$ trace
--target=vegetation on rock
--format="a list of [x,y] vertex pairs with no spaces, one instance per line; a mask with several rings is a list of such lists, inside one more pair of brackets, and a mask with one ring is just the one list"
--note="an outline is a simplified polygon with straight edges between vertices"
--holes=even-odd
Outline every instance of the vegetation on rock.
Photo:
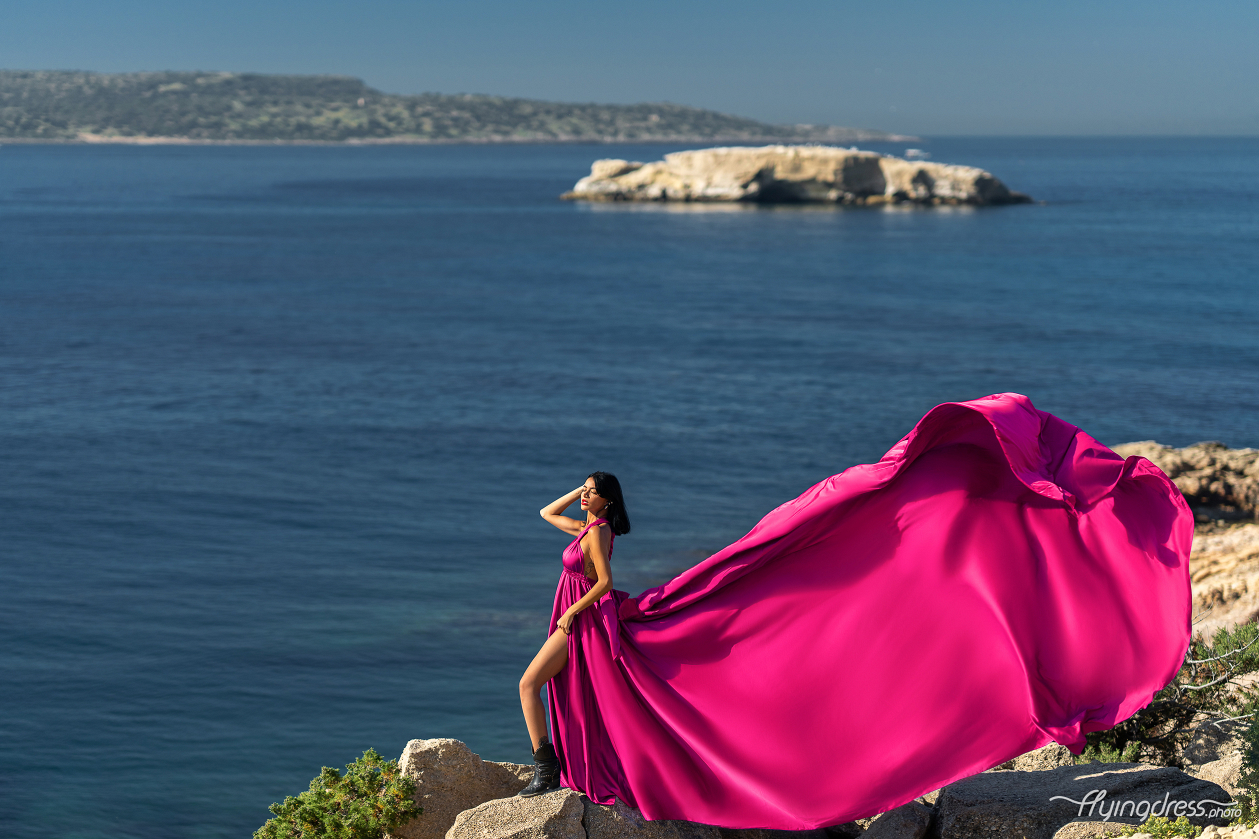
[[1200,633],[1192,639],[1184,665],[1171,682],[1156,694],[1148,706],[1112,729],[1086,734],[1087,746],[1076,762],[1132,762],[1137,760],[1186,769],[1183,751],[1192,736],[1194,723],[1222,725],[1242,723],[1249,725],[1259,704],[1259,690],[1243,677],[1259,671],[1259,625],[1251,622],[1231,627],[1220,628],[1209,643]]
[[406,96],[383,93],[352,77],[190,72],[159,72],[112,74],[66,71],[0,71],[0,138],[42,140],[174,138],[207,141],[485,141],[668,141],[685,140],[850,142],[893,138],[882,132],[818,126],[778,126],[701,109],[665,103],[626,105],[574,104],[479,95],[427,94]]
[[385,760],[370,748],[362,757],[346,767],[344,776],[334,768],[324,767],[310,785],[309,790],[270,806],[273,817],[254,833],[254,839],[380,839],[389,831],[421,814],[422,810],[413,800],[416,790],[416,780],[400,773],[397,761]]
[[1126,826],[1119,832],[1119,836],[1132,836],[1138,834],[1147,834],[1157,839],[1172,839],[1172,837],[1198,837],[1202,832],[1204,828],[1192,824],[1186,817],[1182,816],[1173,821],[1165,817],[1157,816],[1152,816],[1144,824]]
[[1259,820],[1259,728],[1253,715],[1243,733],[1242,762],[1239,784],[1243,791],[1240,800],[1242,812],[1241,820],[1250,825]]
[[[1258,814],[1256,795],[1259,791],[1259,726],[1254,725],[1259,707],[1259,689],[1255,686],[1259,669],[1259,626],[1253,616],[1236,623],[1231,620],[1219,625],[1209,639],[1200,632],[1193,636],[1184,665],[1170,684],[1158,693],[1147,707],[1111,730],[1087,734],[1087,747],[1076,762],[1138,760],[1185,768],[1184,748],[1192,737],[1194,725],[1213,725],[1223,733],[1241,736],[1245,743],[1242,782],[1248,791],[1243,809]],[[1259,450],[1231,449],[1213,441],[1176,449],[1147,440],[1113,447],[1120,456],[1145,456],[1171,478],[1184,495],[1199,522],[1198,536],[1228,543],[1216,547],[1233,566],[1253,560],[1254,553],[1246,539],[1250,525],[1235,525],[1222,531],[1226,521],[1259,517]],[[1199,615],[1195,622],[1220,623],[1209,616],[1212,608],[1225,606],[1245,593],[1243,588],[1221,587],[1200,594],[1195,602]],[[1205,562],[1199,551],[1203,545],[1195,541],[1195,583],[1220,570],[1219,556]]]

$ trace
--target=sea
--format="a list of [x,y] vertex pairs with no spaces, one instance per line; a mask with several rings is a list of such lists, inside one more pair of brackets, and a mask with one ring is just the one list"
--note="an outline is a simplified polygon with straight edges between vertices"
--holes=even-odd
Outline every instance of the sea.
[[[0,835],[12,839],[241,839],[269,818],[268,805],[303,791],[322,766],[343,767],[370,749],[394,759],[412,738],[457,737],[487,760],[530,760],[516,682],[544,638],[566,538],[536,512],[601,469],[619,476],[632,525],[613,553],[615,586],[636,595],[739,538],[768,511],[830,475],[880,457],[933,405],[1014,390],[1108,444],[1151,439],[1176,447],[1204,440],[1259,447],[1259,138],[984,138],[916,141],[936,161],[984,167],[1035,204],[979,208],[583,204],[558,199],[599,157],[650,161],[690,145],[145,146],[0,145]],[[907,143],[861,146],[904,155]]]

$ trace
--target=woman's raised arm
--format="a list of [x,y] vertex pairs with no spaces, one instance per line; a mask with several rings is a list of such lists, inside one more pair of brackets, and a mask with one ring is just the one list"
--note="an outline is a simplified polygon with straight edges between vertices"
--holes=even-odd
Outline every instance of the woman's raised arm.
[[584,528],[586,523],[563,515],[562,514],[581,494],[583,487],[577,488],[562,496],[540,510],[540,515],[547,521],[563,531],[572,535],[577,535]]

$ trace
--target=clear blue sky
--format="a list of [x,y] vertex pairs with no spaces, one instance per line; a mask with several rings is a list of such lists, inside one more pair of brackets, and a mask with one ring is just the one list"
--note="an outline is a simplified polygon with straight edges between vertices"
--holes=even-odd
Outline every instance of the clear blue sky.
[[181,2],[177,0],[0,0],[0,67],[11,69],[208,70],[352,74],[389,93],[472,92],[557,100],[610,102],[673,101],[776,122],[807,122],[878,128],[922,135],[976,134],[1259,134],[1259,3],[1255,0],[1085,0],[917,2],[686,0],[607,3],[572,0],[352,0]]

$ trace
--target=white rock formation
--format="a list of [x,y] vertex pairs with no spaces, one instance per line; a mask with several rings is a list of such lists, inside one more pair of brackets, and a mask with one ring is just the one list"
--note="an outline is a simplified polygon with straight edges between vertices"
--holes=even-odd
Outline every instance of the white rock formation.
[[[1251,828],[1244,825],[1237,825],[1228,827],[1222,827],[1208,826],[1200,835],[1199,839],[1259,839],[1259,826]],[[1136,839],[1143,836],[1148,838],[1150,834],[1135,834],[1132,839]]]
[[1029,202],[1028,196],[1013,192],[989,173],[979,168],[897,158],[866,151],[818,145],[776,145],[761,147],[723,147],[670,153],[661,161],[646,163],[612,159],[594,161],[590,175],[580,180],[563,198],[598,201],[667,201],[787,203],[804,202],[867,205],[894,203],[990,205]]

